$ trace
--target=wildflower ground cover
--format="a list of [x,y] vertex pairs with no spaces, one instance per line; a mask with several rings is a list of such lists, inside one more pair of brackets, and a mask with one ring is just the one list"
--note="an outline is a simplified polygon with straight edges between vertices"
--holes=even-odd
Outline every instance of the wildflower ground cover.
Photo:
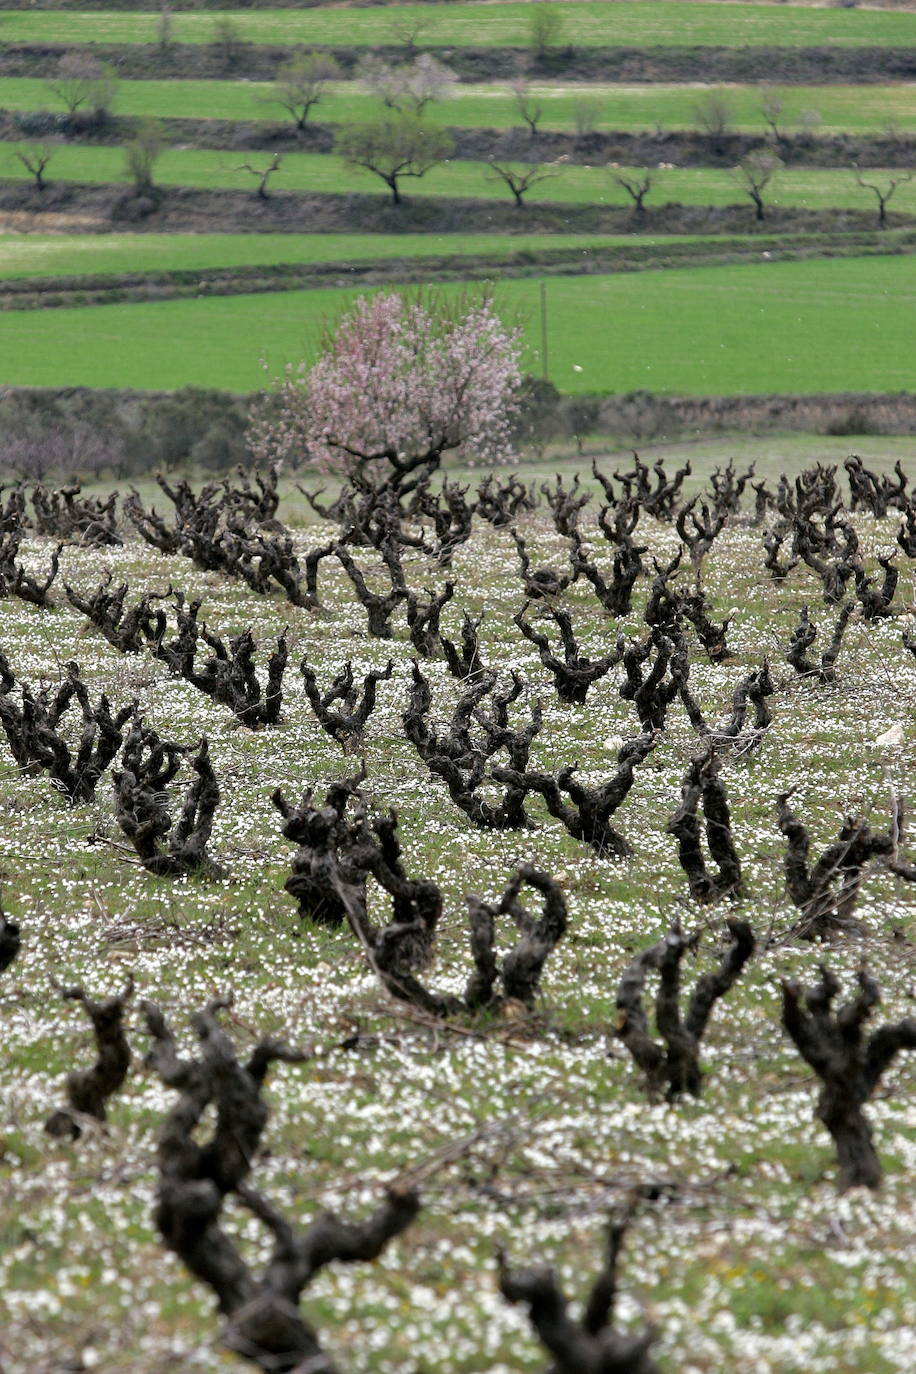
[[[365,1374],[511,1374],[545,1367],[522,1316],[497,1296],[494,1253],[555,1265],[569,1292],[582,1294],[595,1271],[608,1211],[636,1186],[649,1185],[627,1244],[622,1321],[658,1323],[657,1358],[666,1374],[888,1374],[910,1370],[915,1334],[913,1172],[916,1161],[915,1063],[904,1055],[869,1110],[887,1179],[881,1194],[836,1196],[834,1153],[812,1117],[816,1083],[778,1026],[779,978],[813,979],[822,958],[850,985],[863,958],[883,985],[882,1020],[912,1014],[913,890],[879,867],[869,872],[856,909],[864,932],[825,951],[792,940],[774,798],[790,788],[819,853],[849,811],[886,825],[892,795],[907,797],[913,776],[916,676],[900,632],[912,624],[913,568],[903,557],[894,618],[851,625],[830,687],[796,675],[781,656],[804,602],[823,631],[831,617],[812,572],[797,568],[781,586],[763,572],[760,530],[742,519],[718,537],[703,569],[703,588],[719,615],[731,614],[730,658],[715,664],[692,654],[690,684],[710,720],[726,715],[736,681],[768,657],[775,682],[772,723],[756,750],[726,755],[723,769],[747,890],[733,910],[755,926],[760,952],[714,1016],[704,1051],[707,1079],[702,1099],[652,1106],[614,1033],[616,983],[628,961],[678,920],[703,934],[687,983],[715,957],[729,907],[693,904],[667,827],[696,738],[678,703],[616,821],[636,851],[629,861],[600,860],[534,805],[531,832],[476,831],[420,766],[401,725],[413,651],[399,615],[393,640],[373,641],[341,569],[322,564],[319,615],[261,596],[128,539],[120,550],[63,549],[64,580],[85,592],[109,572],[138,591],[170,584],[202,600],[205,620],[223,635],[250,627],[263,645],[289,624],[293,653],[280,725],[256,734],[148,656],[117,654],[61,597],[50,611],[4,599],[2,650],[25,682],[58,681],[68,660],[118,707],[135,697],[150,724],[187,745],[206,733],[223,795],[211,847],[228,874],[218,881],[156,879],[138,867],[114,824],[107,780],[92,805],[70,808],[42,776],[23,776],[7,753],[0,778],[2,902],[22,926],[23,952],[2,977],[4,1127],[0,1136],[0,1286],[7,1311],[0,1346],[7,1374],[72,1367],[143,1374],[249,1368],[221,1349],[211,1298],[159,1247],[151,1217],[155,1185],[154,1136],[172,1097],[141,1065],[146,1041],[133,1005],[128,1016],[136,1063],[101,1127],[74,1143],[49,1140],[41,1123],[62,1098],[65,1074],[93,1055],[81,1008],[58,998],[56,983],[82,983],[94,997],[116,991],[132,973],[140,995],[160,1002],[184,1037],[190,1015],[218,992],[235,993],[226,1025],[242,1051],[261,1033],[314,1048],[309,1063],[277,1067],[265,1091],[272,1111],[256,1178],[289,1218],[300,1222],[330,1204],[355,1215],[375,1204],[383,1184],[427,1164],[421,1217],[374,1265],[327,1270],[309,1291],[305,1306],[344,1370]],[[467,971],[464,894],[495,895],[519,860],[534,861],[564,884],[570,932],[549,960],[534,1015],[430,1024],[383,994],[351,934],[303,925],[283,888],[292,853],[268,798],[278,785],[291,797],[355,771],[356,762],[317,728],[294,665],[303,651],[325,681],[349,658],[358,673],[395,661],[363,741],[371,805],[398,808],[408,872],[437,880],[447,901],[430,980],[457,991]],[[636,722],[616,672],[593,687],[584,706],[561,706],[535,653],[511,623],[524,598],[510,534],[479,521],[449,571],[457,593],[442,622],[454,634],[462,611],[482,612],[481,653],[503,675],[517,668],[546,713],[531,762],[546,769],[578,760],[584,778],[599,782]],[[595,657],[642,626],[643,580],[631,616],[609,621],[581,582],[564,593],[581,645]],[[563,568],[569,549],[541,508],[518,523],[536,564]],[[853,516],[867,568],[894,549],[896,522]],[[670,526],[642,519],[639,536],[663,562],[679,543]],[[424,664],[440,716],[459,690],[438,659]],[[404,562],[411,586],[444,580],[419,552]],[[602,565],[610,561],[591,506],[579,522]],[[53,544],[34,537],[22,549],[32,571],[46,567]],[[296,528],[301,550],[327,539],[328,527],[319,522]],[[263,1235],[239,1215],[246,1255],[263,1256]],[[301,497],[279,513],[302,515]],[[897,743],[879,742],[898,723]]]

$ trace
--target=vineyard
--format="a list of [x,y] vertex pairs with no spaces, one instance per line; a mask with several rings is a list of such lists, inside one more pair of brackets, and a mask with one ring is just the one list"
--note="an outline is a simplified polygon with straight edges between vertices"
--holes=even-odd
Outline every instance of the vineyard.
[[[629,1370],[906,1370],[912,1334],[912,1060],[893,1052],[912,1044],[908,783],[913,763],[913,500],[908,477],[853,461],[772,483],[729,465],[702,477],[639,464],[538,486],[500,475],[422,484],[396,501],[346,489],[311,506],[268,474],[198,490],[162,479],[158,505],[42,489],[5,498],[2,722],[12,756],[4,785],[5,1224],[5,1368],[243,1368],[223,1344],[272,1369],[276,1316],[257,1334],[199,1243],[243,1267],[242,1292],[259,1292],[283,1225],[312,1246],[325,1207],[366,1232],[335,1232],[326,1255],[376,1262],[323,1269],[304,1294],[294,1349],[331,1352],[309,1368],[515,1371],[545,1367],[524,1310],[541,1302],[520,1267],[546,1264],[569,1297],[582,1300],[602,1266],[609,1217],[623,1236],[615,1330],[635,1337]],[[849,1172],[849,1150],[819,1124],[816,1035],[830,1036],[832,1000],[845,1007],[844,1055],[876,1026],[883,1080],[861,1094],[884,1185]],[[209,1101],[219,1103],[213,1161],[238,1129],[251,1133],[201,1236],[182,1220],[182,1134]],[[219,1065],[267,1062],[294,1057],[233,1095]],[[172,1064],[171,1036],[200,1066],[193,1091]],[[854,1097],[855,1064],[840,1057],[839,1092]]]
[[913,249],[916,242],[916,16],[909,5],[680,0],[175,6],[155,0],[0,0],[0,999],[4,1040],[0,1079],[0,1374],[242,1374],[911,1374],[916,1334],[914,1259],[916,520]]

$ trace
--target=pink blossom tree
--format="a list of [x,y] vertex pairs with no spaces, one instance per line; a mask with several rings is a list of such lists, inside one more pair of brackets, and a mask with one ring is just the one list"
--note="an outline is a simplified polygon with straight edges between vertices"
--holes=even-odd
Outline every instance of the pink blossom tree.
[[448,450],[465,461],[499,462],[511,455],[511,432],[521,377],[519,329],[506,329],[489,300],[449,302],[440,296],[384,293],[360,299],[325,339],[321,356],[312,368],[289,369],[272,396],[253,413],[248,444],[258,461],[309,459],[322,467],[343,471],[356,486],[409,491],[419,476],[435,470]]

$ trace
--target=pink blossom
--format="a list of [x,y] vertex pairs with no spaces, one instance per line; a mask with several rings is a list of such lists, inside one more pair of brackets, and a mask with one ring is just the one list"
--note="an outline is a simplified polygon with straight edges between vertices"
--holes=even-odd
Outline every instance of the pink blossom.
[[437,465],[442,453],[450,451],[463,460],[501,461],[511,455],[511,430],[519,378],[519,330],[506,330],[488,299],[451,308],[439,298],[380,293],[371,298],[360,298],[327,341],[324,352],[310,371],[287,369],[273,401],[254,416],[248,441],[257,459],[306,459],[351,473],[376,454],[380,463],[427,457],[431,467]]

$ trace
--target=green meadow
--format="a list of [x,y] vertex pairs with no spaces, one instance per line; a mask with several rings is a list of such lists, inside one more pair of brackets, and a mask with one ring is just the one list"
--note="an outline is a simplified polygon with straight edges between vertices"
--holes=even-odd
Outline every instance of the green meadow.
[[[283,264],[340,263],[447,256],[506,256],[552,250],[579,249],[584,257],[601,248],[633,244],[633,235],[588,235],[404,234],[154,234],[113,233],[78,235],[0,234],[0,279],[195,270]],[[639,236],[640,246],[660,246],[723,241],[721,236]],[[740,236],[729,238],[729,242],[754,241]]]
[[[916,276],[909,258],[872,258],[644,272],[634,275],[547,279],[546,288],[550,378],[566,392],[624,392],[638,388],[684,394],[748,394],[859,391],[889,392],[912,388],[916,343]],[[276,375],[287,362],[314,356],[322,324],[346,308],[358,293],[351,288],[86,308],[4,313],[0,321],[7,384],[108,386],[157,390],[193,385],[248,392],[263,384],[262,356]],[[525,332],[528,370],[540,372],[539,278],[499,283],[494,298],[507,319],[520,321]]]
[[[155,179],[160,185],[220,189],[255,189],[254,177],[241,166],[245,161],[255,168],[269,163],[269,154],[168,148],[155,165]],[[780,172],[766,192],[766,202],[775,207],[821,210],[837,206],[865,210],[875,206],[874,196],[859,186],[850,170],[843,169],[790,168]],[[349,167],[333,155],[295,153],[283,156],[281,167],[270,183],[271,192],[357,193],[382,191],[380,178],[362,169]],[[647,203],[724,206],[745,200],[729,169],[663,167],[653,174],[653,187]],[[550,178],[534,188],[527,199],[564,204],[629,205],[629,198],[605,168],[570,164],[553,167]],[[433,168],[426,176],[402,181],[405,196],[509,198],[505,187],[483,163],[455,160]],[[122,148],[62,145],[56,149],[47,170],[48,181],[64,180],[85,184],[129,182]],[[0,178],[20,180],[29,177],[14,153],[28,144],[7,143],[0,148]],[[900,213],[916,213],[916,180],[899,186],[890,208]],[[867,180],[880,180],[900,173],[869,168]]]
[[[586,110],[599,130],[684,130],[698,127],[696,108],[704,93],[693,85],[545,84],[533,82],[529,94],[543,105],[542,130],[574,131]],[[123,116],[282,121],[287,118],[281,106],[271,100],[272,86],[269,82],[197,80],[131,80],[118,83],[114,111]],[[883,86],[800,86],[778,91],[784,105],[780,125],[789,132],[813,112],[819,117],[819,133],[852,132],[877,135],[892,127],[902,133],[916,131],[916,84]],[[507,84],[461,84],[449,99],[429,106],[425,116],[432,122],[462,128],[511,128],[521,124],[516,102]],[[383,110],[382,104],[351,81],[332,84],[312,114],[312,121],[337,123],[374,120]],[[1,78],[0,107],[18,111],[43,109],[64,111],[64,102],[50,90],[48,82],[34,78]],[[720,89],[729,110],[731,128],[747,132],[762,132],[761,89],[748,84]]]
[[[559,43],[575,42],[579,46],[819,46],[916,46],[916,18],[912,13],[889,10],[799,7],[770,4],[681,3],[677,0],[585,0],[560,6],[561,28]],[[230,12],[240,40],[293,47],[300,44],[374,45],[393,42],[393,25],[401,18],[422,17],[421,42],[426,46],[530,46],[532,7],[524,3],[418,5]],[[9,43],[155,43],[158,25],[158,13],[6,11],[0,18],[0,40]],[[173,40],[184,43],[208,43],[214,40],[214,26],[224,13],[181,12],[173,14]]]

